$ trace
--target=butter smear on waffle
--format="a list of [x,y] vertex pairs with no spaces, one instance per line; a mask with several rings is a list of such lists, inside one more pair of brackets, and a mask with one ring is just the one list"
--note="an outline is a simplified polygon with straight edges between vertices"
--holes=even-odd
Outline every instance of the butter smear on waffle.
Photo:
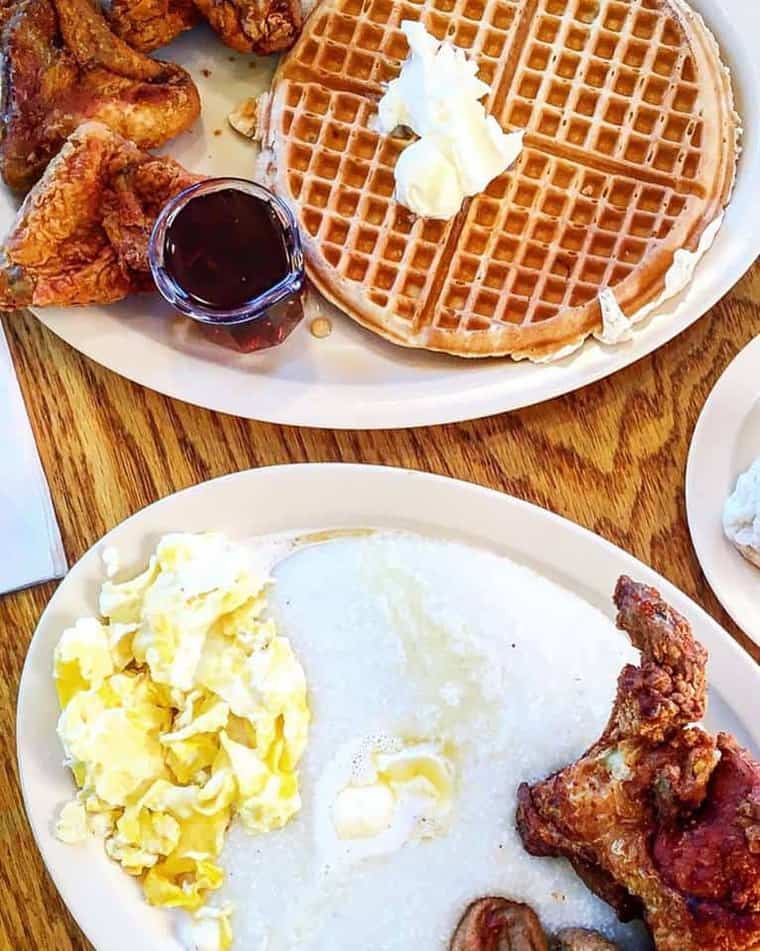
[[390,82],[378,106],[377,130],[388,135],[400,126],[411,129],[419,138],[402,151],[395,167],[395,199],[420,216],[446,220],[457,214],[465,198],[478,194],[517,160],[523,148],[523,132],[505,133],[493,116],[488,115],[482,101],[491,88],[477,77],[478,65],[449,42],[441,43],[426,31],[422,23],[407,20],[400,24],[411,50],[398,77]]

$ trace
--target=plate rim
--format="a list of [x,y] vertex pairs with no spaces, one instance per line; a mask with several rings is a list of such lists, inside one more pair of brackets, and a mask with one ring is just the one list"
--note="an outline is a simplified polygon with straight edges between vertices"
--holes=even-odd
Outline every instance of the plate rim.
[[[743,254],[736,256],[733,267],[722,270],[723,277],[713,285],[705,301],[677,320],[662,311],[676,305],[686,294],[681,294],[663,306],[637,330],[630,350],[605,351],[604,358],[592,369],[576,371],[569,386],[558,377],[555,381],[546,380],[544,386],[530,386],[527,394],[513,393],[491,380],[463,395],[456,390],[450,394],[419,397],[414,401],[352,403],[348,415],[343,411],[326,413],[300,404],[298,410],[291,412],[287,401],[275,402],[262,411],[234,409],[223,399],[201,397],[172,382],[157,383],[153,374],[141,372],[139,362],[125,370],[115,358],[115,349],[106,355],[90,342],[81,340],[63,326],[57,315],[29,309],[29,313],[57,337],[80,354],[127,381],[188,405],[237,418],[270,424],[342,431],[382,430],[405,430],[420,427],[440,426],[478,420],[538,405],[572,393],[612,376],[631,366],[665,346],[706,316],[742,279],[752,268],[760,255],[760,233],[748,240]],[[551,366],[563,373],[573,371],[572,356]],[[464,363],[476,361],[413,350],[424,358],[458,359]],[[483,359],[503,362],[507,373],[515,363],[508,357]],[[577,356],[587,347],[601,346],[589,338]],[[698,274],[711,255],[709,251],[698,267]],[[352,321],[347,315],[341,315],[344,320]],[[408,352],[412,348],[398,347]]]
[[[344,463],[305,463],[258,468],[225,475],[176,492],[135,512],[95,542],[74,565],[45,608],[31,639],[19,684],[16,720],[16,754],[24,806],[33,835],[48,873],[80,928],[98,951],[130,951],[131,946],[115,941],[104,929],[104,922],[75,891],[75,887],[59,865],[49,859],[51,815],[39,815],[30,790],[26,759],[34,760],[34,750],[28,749],[26,716],[30,701],[29,683],[40,660],[46,626],[71,585],[80,586],[86,581],[89,569],[99,563],[103,544],[115,543],[119,535],[139,526],[142,521],[194,497],[225,490],[234,482],[293,480],[308,490],[310,481],[343,481],[343,491],[366,481],[365,493],[384,488],[391,494],[405,493],[430,505],[432,510],[419,521],[440,524],[456,521],[449,510],[432,513],[448,493],[456,497],[460,508],[476,513],[480,507],[497,509],[506,523],[523,520],[544,524],[555,538],[583,547],[606,569],[613,565],[613,575],[627,570],[648,583],[657,585],[666,599],[689,617],[703,640],[708,634],[712,673],[718,670],[721,684],[739,684],[748,691],[760,683],[760,670],[737,642],[695,602],[673,584],[627,552],[585,528],[537,505],[477,484],[417,470]],[[760,723],[747,725],[739,714],[754,743],[760,746]],[[478,530],[483,542],[494,533],[492,528]],[[582,597],[586,583],[579,580],[573,590]],[[540,553],[551,559],[555,546],[546,546]],[[461,532],[453,528],[449,537],[456,538]],[[394,520],[391,512],[386,524],[390,529]],[[165,947],[180,947],[170,941]],[[570,565],[575,577],[580,573]]]
[[[760,368],[760,336],[754,338],[733,358],[713,386],[701,411],[690,442],[685,475],[685,497],[687,518],[691,540],[701,569],[712,590],[728,614],[756,645],[760,645],[760,620],[748,606],[732,598],[718,552],[727,553],[736,563],[737,572],[746,570],[744,559],[725,537],[721,528],[720,519],[726,495],[717,498],[719,472],[731,466],[733,484],[739,475],[731,465],[731,456],[750,408],[729,399],[733,391],[746,381],[754,366],[756,376]],[[700,515],[699,500],[704,484],[704,467],[710,465],[707,489],[716,496],[714,531],[710,530],[706,519]],[[716,440],[712,437],[718,432],[720,452],[716,454]],[[718,412],[721,419],[716,427]],[[757,570],[746,564],[746,569]],[[757,587],[760,592],[760,574]],[[760,399],[760,386],[756,396]]]

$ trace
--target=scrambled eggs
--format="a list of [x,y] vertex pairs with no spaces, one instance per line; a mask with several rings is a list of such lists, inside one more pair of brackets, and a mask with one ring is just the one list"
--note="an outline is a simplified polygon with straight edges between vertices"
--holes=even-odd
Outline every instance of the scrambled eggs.
[[63,633],[54,655],[54,677],[62,709],[57,730],[80,792],[60,813],[56,834],[65,842],[79,842],[92,833],[104,835],[106,853],[130,874],[141,878],[146,898],[151,904],[194,911],[203,947],[228,949],[232,942],[228,909],[202,908],[209,895],[223,883],[223,872],[217,863],[231,818],[236,814],[251,833],[281,829],[301,807],[297,768],[308,738],[309,716],[304,673],[287,639],[279,636],[272,621],[262,618],[266,603],[266,582],[252,572],[246,551],[218,534],[173,534],[163,537],[145,572],[126,582],[105,581],[98,606],[103,620],[84,617]]

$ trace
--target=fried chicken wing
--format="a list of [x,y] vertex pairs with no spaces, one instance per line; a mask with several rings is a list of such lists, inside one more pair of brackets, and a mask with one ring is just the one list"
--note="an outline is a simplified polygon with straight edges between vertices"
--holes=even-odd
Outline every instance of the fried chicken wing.
[[183,32],[191,28],[201,20],[200,15],[192,0],[109,0],[102,5],[112,31],[134,49],[143,52],[150,52],[169,43]]
[[612,714],[602,737],[575,763],[533,786],[522,784],[518,796],[517,826],[527,850],[537,856],[567,856],[589,887],[614,906],[623,919],[641,914],[650,928],[658,951],[755,951],[760,948],[760,765],[728,735],[711,736],[693,723],[703,717],[706,704],[706,652],[694,639],[687,621],[663,602],[656,590],[621,577],[615,593],[619,624],[642,654],[641,665],[623,668]]
[[300,0],[194,0],[197,7],[226,45],[238,51],[263,55],[285,50],[292,46],[299,35],[303,20]]
[[0,253],[0,310],[30,306],[106,303],[121,299],[131,292],[154,289],[147,258],[148,239],[157,215],[165,202],[198,179],[169,158],[150,156],[100,123],[85,123],[72,134],[23,203],[14,226]]
[[150,59],[133,50],[110,31],[103,17],[85,0],[22,0],[9,15],[3,32],[2,137],[0,144],[0,170],[6,182],[14,188],[27,188],[36,180],[67,137],[82,121],[97,119],[143,148],[157,147],[191,126],[201,112],[198,92],[190,76],[180,67]]

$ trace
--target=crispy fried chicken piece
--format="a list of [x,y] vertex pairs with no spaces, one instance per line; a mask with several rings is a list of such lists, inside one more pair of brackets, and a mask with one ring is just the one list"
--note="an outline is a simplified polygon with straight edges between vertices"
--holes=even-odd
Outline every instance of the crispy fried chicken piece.
[[618,624],[642,653],[640,667],[626,666],[620,675],[613,713],[601,738],[575,763],[533,786],[522,784],[518,794],[517,825],[527,851],[538,856],[567,856],[588,885],[626,917],[640,910],[651,931],[658,951],[755,951],[760,948],[760,765],[724,733],[714,738],[692,723],[703,716],[706,704],[705,651],[693,638],[688,622],[663,602],[657,591],[623,577],[617,584]]
[[197,7],[226,45],[238,51],[263,55],[285,50],[291,47],[299,35],[303,20],[300,0],[194,0]]
[[0,33],[4,30],[7,23],[11,17],[18,5],[18,0],[0,0]]
[[190,76],[178,66],[149,59],[133,50],[110,31],[103,17],[85,0],[20,0],[3,30],[2,121],[3,136],[0,145],[0,170],[6,182],[14,188],[27,188],[36,180],[67,137],[82,121],[97,119],[144,148],[157,147],[191,126],[201,112],[198,92]]
[[106,0],[103,5],[104,12],[114,33],[122,39],[131,47],[142,52],[150,52],[169,43],[183,32],[191,28],[201,20],[200,15],[192,0]]
[[299,35],[303,19],[300,0],[103,0],[105,13],[114,32],[135,49],[148,52],[167,44],[205,17],[226,45],[240,52],[264,55],[285,50],[292,46]]
[[150,156],[100,123],[83,124],[73,133],[24,201],[11,232],[0,252],[0,310],[10,310],[25,306],[106,303],[119,300],[131,292],[154,289],[147,258],[148,238],[163,203],[199,179],[168,158]]

